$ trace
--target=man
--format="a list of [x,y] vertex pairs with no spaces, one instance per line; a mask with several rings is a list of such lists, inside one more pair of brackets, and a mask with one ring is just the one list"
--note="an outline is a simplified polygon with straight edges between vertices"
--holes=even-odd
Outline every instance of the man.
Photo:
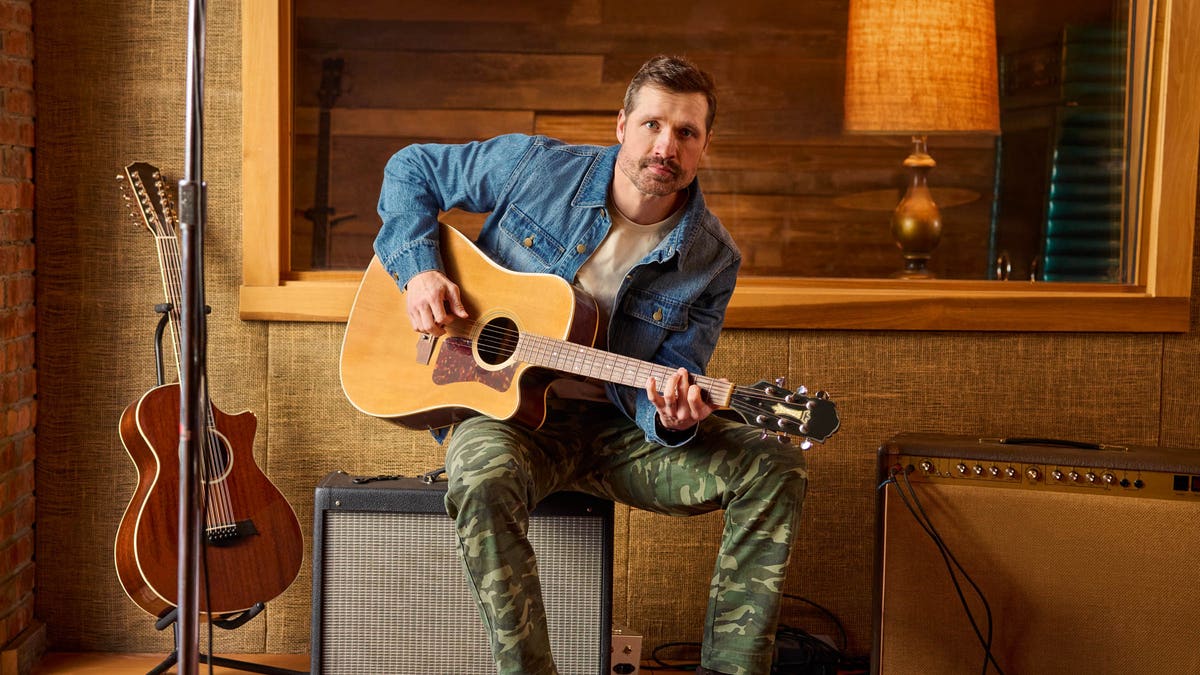
[[686,516],[725,508],[725,528],[711,585],[699,673],[753,674],[770,671],[782,586],[806,484],[803,458],[794,447],[761,438],[758,429],[718,417],[688,374],[702,374],[715,347],[741,259],[734,242],[705,204],[695,173],[710,141],[717,103],[712,78],[684,58],[656,56],[631,79],[616,125],[617,147],[570,146],[547,138],[509,135],[463,145],[422,145],[405,147],[388,162],[379,205],[383,225],[375,244],[376,254],[404,291],[413,330],[439,336],[451,322],[469,317],[457,285],[441,272],[436,223],[439,211],[455,207],[489,214],[476,244],[495,261],[515,271],[556,274],[590,292],[606,316],[608,350],[676,369],[663,383],[650,376],[642,389],[565,379],[554,386],[544,427],[535,431],[510,422],[475,416],[455,426],[447,447],[447,510],[456,522],[460,555],[487,630],[499,674],[555,674],[534,555],[526,537],[529,511],[547,494],[571,488],[660,513]]

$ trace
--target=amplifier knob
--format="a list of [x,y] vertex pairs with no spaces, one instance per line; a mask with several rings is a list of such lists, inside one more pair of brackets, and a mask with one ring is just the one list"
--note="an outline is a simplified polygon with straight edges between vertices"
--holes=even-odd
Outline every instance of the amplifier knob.
[[1080,480],[1080,474],[1076,471],[1073,470],[1068,473],[1068,476],[1072,482],[1077,482]]
[[927,473],[931,473],[933,471],[934,467],[933,463],[929,460],[922,460],[919,465],[922,470]]
[[1102,476],[1103,482],[1107,485],[1113,485],[1117,480],[1115,476],[1111,473],[1106,472]]
[[1088,472],[1085,476],[1087,482],[1093,484],[1097,482],[1098,476],[1093,472]]
[[1059,481],[1063,480],[1064,474],[1059,469],[1055,469],[1050,474],[1053,479]]
[[991,466],[989,470],[990,474],[994,477],[999,477],[1001,474],[1001,469],[996,466]]
[[956,465],[956,469],[959,473],[965,475],[968,471],[968,466],[964,463],[961,462]]
[[1005,471],[1006,476],[1011,479],[1017,477],[1017,472],[1015,468],[1009,465]]
[[1036,467],[1030,467],[1026,470],[1026,474],[1030,481],[1036,482],[1040,479],[1041,475],[1040,470]]
[[985,471],[984,467],[981,465],[974,465],[974,471],[975,475],[982,476]]

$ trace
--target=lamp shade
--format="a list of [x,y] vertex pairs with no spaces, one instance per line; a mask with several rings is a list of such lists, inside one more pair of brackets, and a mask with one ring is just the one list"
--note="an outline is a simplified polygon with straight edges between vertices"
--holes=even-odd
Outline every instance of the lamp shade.
[[847,40],[844,129],[852,133],[925,134],[977,132],[995,134],[1000,132],[994,7],[993,0],[851,0]]

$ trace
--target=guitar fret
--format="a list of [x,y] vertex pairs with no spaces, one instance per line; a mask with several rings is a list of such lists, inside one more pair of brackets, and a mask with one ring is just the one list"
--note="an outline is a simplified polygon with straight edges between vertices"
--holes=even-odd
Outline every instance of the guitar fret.
[[[567,341],[532,334],[520,333],[513,355],[516,360],[558,371],[638,388],[643,388],[649,377],[654,377],[660,387],[674,373],[674,369]],[[694,376],[693,381],[704,391],[711,402],[720,407],[728,407],[733,389],[732,385],[706,376]]]

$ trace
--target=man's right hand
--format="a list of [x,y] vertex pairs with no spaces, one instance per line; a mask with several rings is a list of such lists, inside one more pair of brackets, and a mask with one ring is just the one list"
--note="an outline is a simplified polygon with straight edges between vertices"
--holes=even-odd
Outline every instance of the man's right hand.
[[469,316],[462,302],[460,288],[441,272],[436,270],[430,270],[416,275],[409,280],[406,289],[407,312],[411,323],[415,331],[437,336],[444,335],[446,327],[457,318],[468,318]]

